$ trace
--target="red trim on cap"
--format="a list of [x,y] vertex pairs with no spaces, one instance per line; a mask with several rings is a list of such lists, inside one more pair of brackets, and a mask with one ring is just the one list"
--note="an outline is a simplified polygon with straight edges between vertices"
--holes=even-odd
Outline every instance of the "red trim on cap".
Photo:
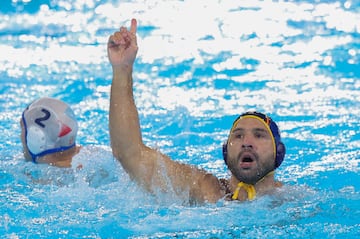
[[60,132],[58,136],[58,137],[62,137],[66,135],[72,131],[72,129],[68,126],[64,124],[63,125],[62,123]]

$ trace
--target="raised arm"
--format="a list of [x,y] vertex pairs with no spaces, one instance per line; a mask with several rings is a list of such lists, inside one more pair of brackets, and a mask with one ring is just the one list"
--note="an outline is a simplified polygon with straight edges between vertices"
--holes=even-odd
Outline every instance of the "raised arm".
[[128,172],[130,176],[146,189],[150,191],[155,191],[159,190],[171,193],[175,193],[183,196],[187,194],[189,198],[198,201],[208,201],[213,202],[217,200],[222,196],[219,182],[216,177],[194,167],[174,161],[165,155],[144,145],[142,138],[137,109],[133,97],[133,80],[132,76],[134,63],[138,49],[136,36],[137,26],[137,21],[133,19],[129,30],[123,27],[117,32],[110,36],[108,43],[108,55],[113,71],[113,77],[111,89],[109,121],[109,126],[111,141],[111,145],[114,155],[121,163],[124,169]]
[[143,145],[140,129],[138,114],[134,101],[133,94],[133,82],[132,75],[134,62],[138,50],[136,37],[137,23],[134,18],[131,22],[131,27],[129,32],[125,27],[121,27],[120,30],[111,35],[108,41],[108,57],[112,66],[113,74],[113,78],[111,88],[109,126],[112,150],[114,155],[122,164],[125,169],[134,177],[141,177],[141,173],[136,172],[139,170],[137,159],[141,158],[141,152]]

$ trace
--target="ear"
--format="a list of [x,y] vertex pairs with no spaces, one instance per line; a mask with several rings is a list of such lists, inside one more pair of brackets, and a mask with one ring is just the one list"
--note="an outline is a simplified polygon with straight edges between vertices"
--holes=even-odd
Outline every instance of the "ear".
[[227,164],[227,141],[223,143],[222,148],[223,158],[225,162],[226,166]]
[[278,168],[280,166],[283,161],[284,157],[285,157],[286,149],[285,145],[281,142],[280,141],[277,145],[276,156],[275,164],[275,168]]

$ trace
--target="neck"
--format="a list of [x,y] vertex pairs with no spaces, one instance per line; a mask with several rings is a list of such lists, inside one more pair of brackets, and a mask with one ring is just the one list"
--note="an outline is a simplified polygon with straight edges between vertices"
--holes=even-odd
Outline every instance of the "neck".
[[72,159],[80,150],[80,146],[76,146],[72,148],[64,151],[54,153],[46,155],[38,159],[37,160],[38,163],[46,163],[53,166],[60,167],[71,167]]
[[256,194],[262,194],[266,192],[268,190],[272,189],[278,185],[275,181],[274,176],[274,171],[271,171],[266,175],[259,180],[254,184],[248,184],[240,181],[233,176],[231,177],[230,182],[230,186],[231,190],[233,193],[232,199],[249,200],[253,200],[256,196]]

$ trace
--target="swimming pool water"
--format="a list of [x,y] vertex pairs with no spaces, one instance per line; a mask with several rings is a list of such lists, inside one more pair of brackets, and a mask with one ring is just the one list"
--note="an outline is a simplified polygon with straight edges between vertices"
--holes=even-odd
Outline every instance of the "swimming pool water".
[[[326,1],[297,0],[291,1],[137,1],[96,0],[82,1],[17,1],[3,0],[0,6],[0,97],[1,116],[0,131],[0,234],[4,238],[354,238],[360,237],[360,177],[359,173],[360,149],[359,125],[360,117],[360,67],[359,60],[360,2],[356,0]],[[268,113],[278,122],[287,151],[284,161],[275,176],[287,185],[275,194],[259,198],[252,202],[238,203],[221,201],[216,204],[192,206],[185,203],[186,199],[162,195],[153,196],[145,193],[132,182],[116,160],[112,158],[108,130],[108,112],[111,71],[106,54],[106,43],[109,35],[124,24],[128,25],[133,16],[139,21],[138,38],[139,50],[134,73],[134,94],[138,108],[145,142],[180,161],[197,165],[221,177],[227,177],[228,173],[222,160],[221,146],[235,117],[247,109],[255,109]],[[80,129],[77,142],[85,147],[73,162],[85,165],[83,170],[57,168],[24,162],[21,150],[19,119],[25,106],[36,98],[44,95],[62,99],[70,104],[78,117]]]

